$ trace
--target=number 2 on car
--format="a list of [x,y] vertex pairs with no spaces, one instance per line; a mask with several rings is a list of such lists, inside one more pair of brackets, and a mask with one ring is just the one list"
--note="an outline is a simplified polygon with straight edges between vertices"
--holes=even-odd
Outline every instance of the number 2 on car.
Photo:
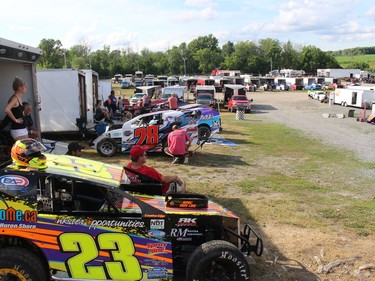
[[142,127],[135,129],[134,134],[134,138],[137,138],[138,136],[138,139],[136,143],[138,145],[143,145],[146,141],[146,144],[157,144],[159,140],[158,136],[159,130],[159,129],[158,125],[153,125],[146,127]]
[[[65,261],[68,273],[72,278],[83,279],[88,279],[107,280],[109,278],[113,280],[140,280],[142,277],[142,271],[139,263],[137,259],[134,255],[135,251],[134,245],[131,239],[127,234],[119,233],[102,233],[97,236],[96,240],[90,235],[86,233],[63,233],[57,238],[60,246],[61,252],[66,253],[77,253]],[[90,262],[99,257],[99,251],[108,251],[111,261],[105,261],[100,265],[86,265]]]

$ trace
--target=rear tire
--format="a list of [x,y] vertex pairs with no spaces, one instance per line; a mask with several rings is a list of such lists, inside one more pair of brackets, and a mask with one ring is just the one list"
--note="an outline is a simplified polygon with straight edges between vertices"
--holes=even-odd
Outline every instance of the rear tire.
[[186,274],[186,281],[211,281],[220,280],[243,281],[250,279],[250,270],[248,262],[240,250],[230,243],[222,240],[212,240],[201,245],[197,248],[195,250],[190,257],[187,265]]
[[26,249],[20,248],[10,247],[8,248],[4,248],[0,250],[0,280],[29,281],[47,281],[47,271],[38,257],[30,251]]
[[99,142],[97,146],[97,152],[102,156],[106,157],[110,157],[114,155],[117,152],[118,146],[117,142],[114,139],[110,138],[105,138],[100,141]]

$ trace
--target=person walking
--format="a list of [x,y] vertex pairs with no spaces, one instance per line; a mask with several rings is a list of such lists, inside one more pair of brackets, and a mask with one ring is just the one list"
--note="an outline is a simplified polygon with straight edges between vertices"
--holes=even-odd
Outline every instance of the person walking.
[[191,139],[189,135],[177,125],[173,125],[172,128],[173,131],[168,135],[168,147],[166,150],[166,154],[167,154],[173,157],[172,163],[175,164],[180,163],[178,164],[183,164],[185,161],[185,156],[189,147],[190,147],[191,143]]

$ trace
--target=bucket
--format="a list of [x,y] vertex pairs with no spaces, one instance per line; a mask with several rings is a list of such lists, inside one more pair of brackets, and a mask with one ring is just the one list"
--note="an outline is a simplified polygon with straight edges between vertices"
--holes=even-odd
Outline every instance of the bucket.
[[355,110],[349,110],[348,113],[348,117],[354,117],[354,114]]
[[96,131],[98,135],[99,135],[103,134],[106,130],[107,124],[105,123],[100,123],[96,125]]

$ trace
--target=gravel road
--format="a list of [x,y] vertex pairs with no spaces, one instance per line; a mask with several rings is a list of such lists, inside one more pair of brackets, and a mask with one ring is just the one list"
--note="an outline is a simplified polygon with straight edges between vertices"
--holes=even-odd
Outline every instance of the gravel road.
[[[306,92],[296,91],[298,92],[256,92],[247,95],[253,99],[252,108],[252,114],[261,114],[265,118],[282,123],[292,128],[301,130],[307,134],[322,140],[326,144],[353,151],[355,156],[363,161],[368,162],[375,163],[375,150],[372,143],[375,139],[375,126],[366,122],[358,122],[354,117],[347,117],[349,110],[355,110],[355,116],[359,115],[362,109],[357,108],[345,107],[338,105],[331,105],[314,100],[309,99]],[[346,118],[324,118],[323,113],[338,114],[344,114]],[[371,109],[367,109],[367,115],[371,114]],[[247,114],[246,118],[249,118]]]

